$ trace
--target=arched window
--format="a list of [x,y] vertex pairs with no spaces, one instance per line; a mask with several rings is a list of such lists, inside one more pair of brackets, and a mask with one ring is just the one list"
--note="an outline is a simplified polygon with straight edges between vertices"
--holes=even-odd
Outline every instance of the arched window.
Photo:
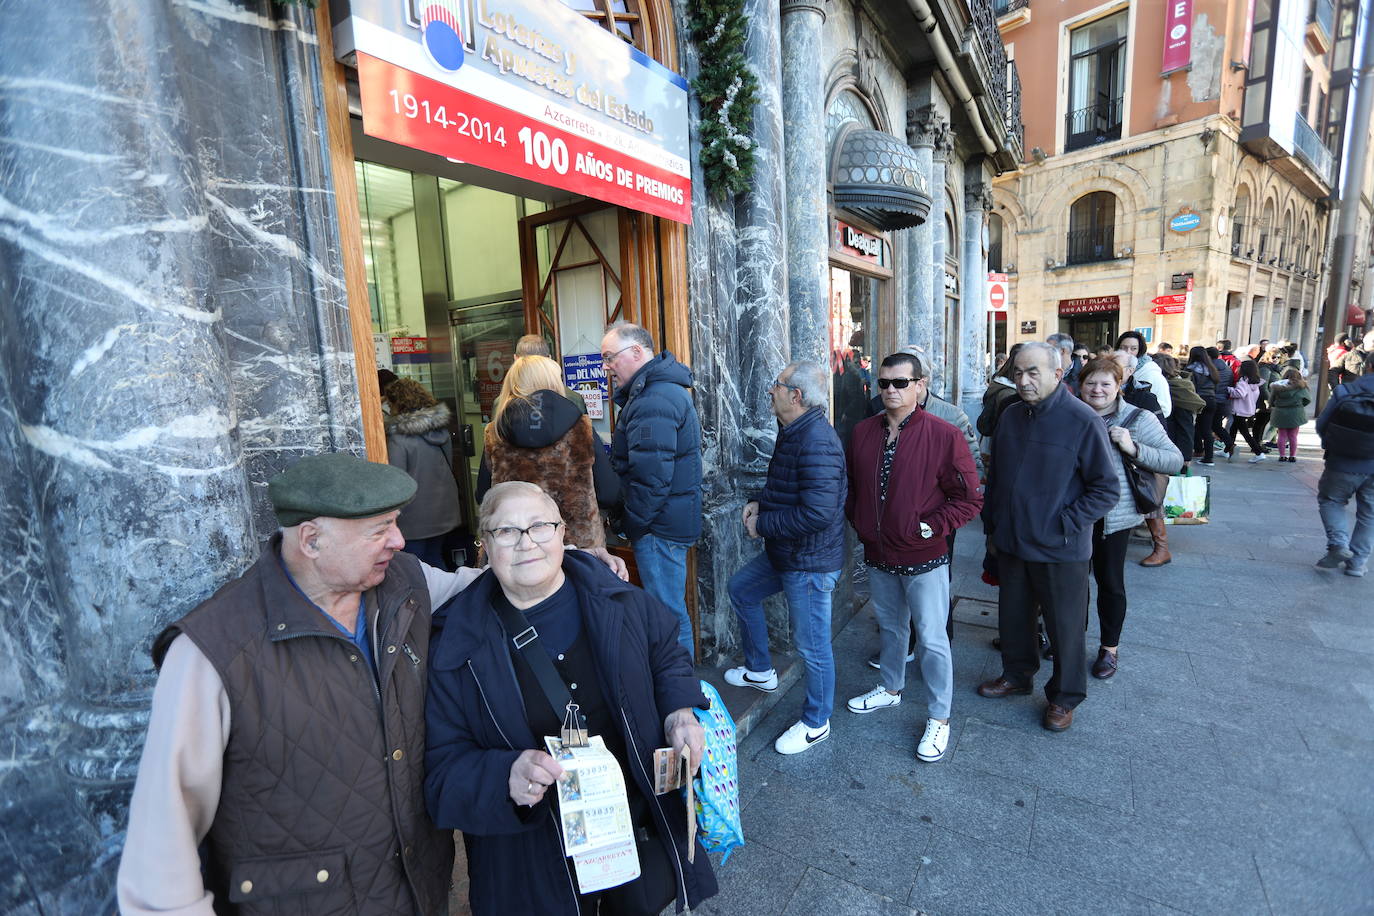
[[1309,267],[1310,244],[1307,219],[1304,215],[1295,239],[1292,257],[1297,270],[1305,270]]
[[1247,223],[1250,217],[1250,195],[1247,187],[1243,186],[1238,191],[1232,211],[1232,255],[1240,256],[1246,253],[1244,247],[1246,238]]
[[1277,249],[1278,265],[1287,268],[1291,263],[1293,251],[1293,220],[1292,211],[1290,210],[1285,213],[1278,241]]
[[856,93],[848,88],[837,93],[827,109],[826,118],[826,137],[827,149],[833,154],[834,145],[842,127],[847,123],[854,122],[866,129],[877,129],[873,117],[863,99]]
[[629,43],[642,48],[641,16],[638,3],[633,0],[563,0],[565,5],[580,12],[585,16]]
[[1259,260],[1265,260],[1273,255],[1273,235],[1275,228],[1275,202],[1271,199],[1265,203],[1259,227],[1257,253]]
[[989,215],[988,230],[988,252],[987,259],[989,271],[1001,273],[1004,269],[1003,246],[1004,223],[1002,217],[995,212]]
[[1116,206],[1116,196],[1106,191],[1096,191],[1079,198],[1071,205],[1070,214],[1066,263],[1071,264],[1081,264],[1114,259],[1114,229]]

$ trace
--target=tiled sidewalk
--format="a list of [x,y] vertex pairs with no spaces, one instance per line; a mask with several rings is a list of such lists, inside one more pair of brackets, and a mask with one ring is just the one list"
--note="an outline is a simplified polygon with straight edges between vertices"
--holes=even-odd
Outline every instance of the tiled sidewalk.
[[[858,615],[835,641],[838,681],[832,738],[795,758],[776,755],[771,743],[799,714],[803,687],[796,685],[740,747],[747,846],[717,869],[723,892],[697,909],[702,914],[837,914],[1242,913],[1374,913],[1374,577],[1357,579],[1312,569],[1325,547],[1313,497],[1322,461],[1306,435],[1299,463],[1219,464],[1214,470],[1212,523],[1169,529],[1174,563],[1152,571],[1135,565],[1149,548],[1133,543],[1128,560],[1129,609],[1116,678],[1091,684],[1070,732],[1052,735],[1038,726],[1048,662],[1037,679],[1037,696],[994,701],[975,695],[976,683],[1001,671],[994,649],[996,591],[977,581],[982,545],[975,525],[959,534],[956,561],[955,699],[950,750],[942,763],[923,765],[913,755],[926,716],[917,663],[911,665],[903,705],[860,717],[845,711],[844,699],[870,689],[878,678],[863,662],[877,644],[871,611]],[[1091,654],[1098,644],[1095,612],[1086,641]]]

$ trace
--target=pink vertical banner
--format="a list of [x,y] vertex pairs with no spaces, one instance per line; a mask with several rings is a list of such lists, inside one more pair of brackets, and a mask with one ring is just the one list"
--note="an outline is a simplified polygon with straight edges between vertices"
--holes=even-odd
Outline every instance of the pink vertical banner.
[[1162,73],[1167,74],[1189,66],[1191,57],[1191,37],[1193,0],[1166,0],[1165,6],[1166,10]]

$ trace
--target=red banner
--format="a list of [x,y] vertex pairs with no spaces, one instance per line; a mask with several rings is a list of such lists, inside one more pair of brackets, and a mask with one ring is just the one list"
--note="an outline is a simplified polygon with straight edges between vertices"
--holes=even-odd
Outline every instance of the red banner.
[[691,223],[690,179],[639,161],[607,147],[360,52],[357,56],[364,131],[371,136],[684,223]]
[[1193,0],[1166,0],[1164,34],[1162,73],[1166,74],[1189,66],[1191,58],[1191,36]]

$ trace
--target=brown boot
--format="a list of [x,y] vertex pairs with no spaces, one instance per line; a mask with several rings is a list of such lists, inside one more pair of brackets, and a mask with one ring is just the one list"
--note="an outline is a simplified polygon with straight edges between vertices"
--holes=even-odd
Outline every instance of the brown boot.
[[1165,565],[1171,562],[1171,555],[1168,549],[1167,529],[1163,519],[1146,519],[1145,521],[1152,538],[1154,548],[1152,553],[1140,561],[1140,565],[1146,567],[1157,567]]

